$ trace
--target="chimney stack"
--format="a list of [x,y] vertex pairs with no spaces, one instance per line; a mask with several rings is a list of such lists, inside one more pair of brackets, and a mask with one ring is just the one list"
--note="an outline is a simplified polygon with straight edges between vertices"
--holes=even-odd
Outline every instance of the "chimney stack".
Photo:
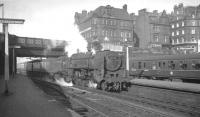
[[127,5],[125,3],[123,6],[123,10],[127,11]]

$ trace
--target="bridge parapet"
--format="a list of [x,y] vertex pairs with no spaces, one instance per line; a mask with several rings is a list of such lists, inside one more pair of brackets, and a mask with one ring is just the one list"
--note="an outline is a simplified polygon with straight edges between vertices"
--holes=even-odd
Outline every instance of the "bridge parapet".
[[52,40],[48,39],[36,38],[25,37],[9,36],[11,37],[9,41],[10,43],[10,45],[16,45],[20,46],[24,48],[34,48],[49,49],[61,49],[65,48],[65,47],[67,44],[67,42],[62,40]]
[[[56,57],[64,55],[65,51],[65,47],[68,45],[67,41],[61,40],[54,40],[39,38],[26,37],[22,37],[14,35],[9,35],[9,46],[11,47],[16,46],[20,46],[20,49],[16,49],[16,53],[18,53],[17,57],[18,56],[24,57],[39,56],[45,56],[49,57],[52,56]],[[0,35],[0,41],[3,46],[4,40],[4,36],[1,32]],[[1,49],[3,49],[2,47]]]

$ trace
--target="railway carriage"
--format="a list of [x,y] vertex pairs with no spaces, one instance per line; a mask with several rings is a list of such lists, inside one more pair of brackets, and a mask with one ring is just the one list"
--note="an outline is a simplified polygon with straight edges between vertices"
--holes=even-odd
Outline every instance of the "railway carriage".
[[147,78],[152,79],[164,79],[177,80],[175,79],[181,80],[184,82],[199,82],[200,80],[200,54],[191,54],[187,55],[181,54],[182,55],[179,54],[175,55],[148,55],[131,57],[130,60],[130,73],[128,73],[132,76]]

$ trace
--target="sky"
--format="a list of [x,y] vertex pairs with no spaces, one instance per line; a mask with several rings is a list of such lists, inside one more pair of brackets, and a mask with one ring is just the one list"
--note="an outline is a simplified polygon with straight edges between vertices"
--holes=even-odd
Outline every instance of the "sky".
[[[137,14],[139,10],[145,8],[149,11],[157,10],[160,12],[166,10],[170,14],[173,9],[174,5],[179,5],[177,4],[182,3],[186,6],[196,6],[200,4],[200,0],[0,0],[1,3],[4,2],[4,17],[7,18],[21,19],[25,19],[25,23],[21,24],[9,25],[9,33],[14,34],[18,36],[31,37],[39,38],[43,38],[55,40],[64,40],[69,42],[69,46],[66,49],[70,55],[76,52],[77,49],[80,49],[81,52],[85,52],[87,44],[85,40],[81,37],[77,27],[74,24],[74,16],[75,12],[81,12],[84,10],[90,11],[95,9],[100,6],[110,5],[117,8],[122,8],[123,4],[127,4],[129,13],[133,13]],[[0,7],[0,17],[2,10]]]

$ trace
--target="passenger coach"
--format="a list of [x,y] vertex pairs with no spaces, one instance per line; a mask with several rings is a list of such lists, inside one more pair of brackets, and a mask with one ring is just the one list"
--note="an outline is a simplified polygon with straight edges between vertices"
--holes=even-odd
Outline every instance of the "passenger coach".
[[184,54],[178,55],[147,55],[131,57],[130,60],[130,75],[140,77],[152,79],[169,79],[174,80],[178,79],[183,81],[184,82],[200,82],[200,54],[194,54],[182,55]]

